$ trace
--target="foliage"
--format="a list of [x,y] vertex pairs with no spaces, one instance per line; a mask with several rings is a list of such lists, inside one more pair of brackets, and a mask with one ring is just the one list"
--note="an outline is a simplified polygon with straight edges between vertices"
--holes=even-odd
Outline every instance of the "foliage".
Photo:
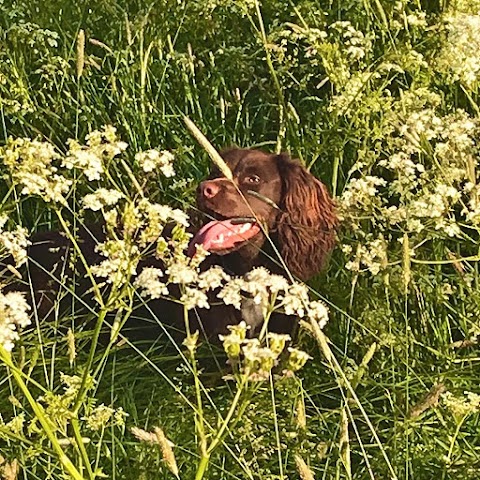
[[[100,309],[93,316],[99,329],[91,331],[88,319],[29,317],[34,329],[17,335],[17,328],[27,327],[26,310],[16,311],[18,322],[3,311],[0,328],[12,324],[1,356],[7,372],[0,391],[3,471],[21,469],[27,477],[57,478],[74,468],[81,477],[166,478],[173,473],[182,478],[200,477],[208,466],[208,478],[416,478],[476,478],[480,459],[478,424],[479,247],[480,196],[478,165],[480,42],[480,4],[474,0],[454,2],[341,2],[226,0],[77,3],[6,1],[0,2],[0,104],[3,172],[0,243],[21,265],[28,232],[58,227],[75,237],[75,223],[102,216],[113,224],[120,217],[125,226],[121,244],[107,243],[101,248],[106,260],[91,272],[94,283],[110,282],[120,287],[112,298],[99,288]],[[327,270],[311,284],[312,296],[328,303],[331,317],[323,336],[311,321],[295,341],[313,358],[300,372],[289,376],[270,366],[286,356],[272,356],[266,335],[260,344],[248,344],[237,330],[224,341],[232,370],[229,382],[218,379],[226,374],[225,355],[212,345],[199,344],[192,331],[185,346],[162,339],[143,345],[128,340],[128,331],[116,328],[126,321],[133,292],[160,296],[168,283],[155,271],[146,272],[133,286],[129,280],[151,237],[148,230],[169,218],[177,222],[177,255],[185,244],[183,212],[193,201],[195,184],[208,172],[207,155],[195,146],[181,119],[187,114],[216,147],[236,145],[290,151],[321,177],[337,197],[342,222],[338,247]],[[192,307],[206,300],[194,267],[189,271],[195,283],[182,300]],[[106,322],[116,325],[106,351],[92,346]],[[248,369],[254,365],[262,381],[254,382]],[[223,291],[233,304],[238,288]],[[142,224],[135,232],[127,226],[132,219]],[[62,450],[73,460],[72,467],[59,455]],[[251,293],[270,295],[272,286]]]

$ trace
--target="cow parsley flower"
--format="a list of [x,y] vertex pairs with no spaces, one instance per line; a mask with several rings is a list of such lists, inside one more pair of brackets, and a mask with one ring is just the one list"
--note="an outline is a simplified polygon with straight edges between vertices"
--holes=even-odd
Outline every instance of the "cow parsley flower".
[[172,164],[174,157],[172,153],[168,151],[160,151],[153,149],[151,149],[146,151],[140,152],[135,155],[135,159],[140,165],[144,172],[148,173],[158,169],[162,172],[164,176],[171,177],[175,175],[175,173]]
[[8,254],[12,255],[13,258],[17,267],[21,266],[27,259],[27,248],[31,243],[28,239],[28,231],[23,227],[17,226],[16,230],[10,231],[4,231],[3,228],[8,219],[7,215],[0,215],[0,253],[3,253],[3,249]]
[[159,278],[162,278],[164,274],[161,269],[150,267],[145,267],[140,273],[135,280],[135,286],[143,290],[142,295],[144,296],[148,296],[153,299],[156,299],[168,296],[169,292],[167,286],[164,282],[160,281]]
[[308,317],[312,320],[318,323],[319,327],[323,329],[328,321],[328,310],[324,303],[320,301],[311,301],[308,306]]
[[93,275],[106,278],[107,283],[118,285],[123,283],[129,279],[136,273],[136,269],[139,259],[139,252],[138,247],[122,239],[116,240],[109,240],[96,246],[96,251],[108,258],[99,264],[91,267],[91,271]]
[[89,209],[94,211],[98,211],[106,206],[111,206],[116,204],[125,195],[117,190],[110,189],[100,188],[91,194],[88,194],[84,197],[82,202],[85,209]]
[[107,125],[100,130],[96,130],[90,133],[85,137],[86,145],[83,146],[75,140],[69,140],[69,152],[62,162],[62,166],[70,169],[75,168],[83,172],[89,181],[101,179],[105,171],[104,164],[118,155],[128,147],[128,143],[118,140],[115,127]]
[[222,289],[217,295],[217,297],[223,300],[226,305],[232,305],[240,311],[242,298],[241,292],[246,282],[241,278],[234,278],[225,285]]
[[454,81],[458,80],[467,86],[471,88],[478,79],[480,72],[480,14],[456,13],[445,17],[447,34],[440,55],[435,58],[436,64],[440,70],[449,73]]
[[288,288],[283,297],[282,305],[286,314],[289,315],[296,315],[302,318],[305,314],[305,309],[307,308],[309,302],[308,293],[308,288],[305,284],[295,283]]
[[19,339],[19,329],[24,328],[31,323],[28,313],[30,308],[22,292],[9,292],[5,294],[0,292],[0,343],[4,349],[10,352],[14,346],[14,342]]
[[0,158],[8,168],[13,182],[21,187],[20,193],[23,195],[37,195],[47,202],[66,204],[65,195],[73,182],[58,173],[58,168],[56,165],[60,157],[51,144],[25,138],[21,138],[13,139],[9,138],[5,146],[0,148]]
[[177,258],[172,261],[168,266],[166,272],[169,276],[169,280],[171,283],[182,284],[190,284],[196,281],[198,277],[197,271],[188,264],[186,259],[181,258]]
[[225,281],[230,281],[231,277],[224,271],[222,267],[218,266],[214,266],[203,272],[199,274],[198,279],[198,287],[202,289],[209,289],[213,290],[222,286]]
[[202,308],[209,309],[210,307],[207,295],[202,291],[196,288],[189,287],[185,287],[184,292],[180,298],[180,302],[184,305],[187,310],[190,310],[197,307]]

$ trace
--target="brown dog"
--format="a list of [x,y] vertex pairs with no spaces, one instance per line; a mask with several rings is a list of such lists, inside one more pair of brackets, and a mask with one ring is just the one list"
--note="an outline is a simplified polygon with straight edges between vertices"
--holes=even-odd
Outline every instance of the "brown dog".
[[[197,206],[207,220],[196,233],[188,250],[192,256],[199,244],[211,253],[202,265],[202,269],[220,264],[229,275],[242,276],[255,266],[264,266],[273,273],[286,274],[286,270],[295,277],[305,281],[320,271],[334,245],[337,222],[333,202],[325,186],[299,163],[285,154],[275,155],[256,150],[234,148],[223,152],[222,156],[233,173],[233,181],[226,179],[215,169],[209,178],[200,184],[197,191]],[[35,306],[40,319],[49,315],[63,289],[61,279],[72,275],[69,252],[73,249],[68,239],[58,232],[46,232],[33,237],[28,254],[30,283],[25,288]],[[253,335],[262,321],[260,312],[246,298],[241,310],[223,304],[213,297],[211,309],[198,309],[190,313],[191,330],[200,329],[208,338],[226,332],[226,326],[245,320],[251,325]],[[130,324],[134,336],[149,337],[156,335],[159,324],[181,328],[183,324],[183,309],[176,303],[165,300],[154,300],[134,311]],[[88,264],[94,265],[103,259],[95,250],[95,245],[105,240],[102,225],[79,231],[79,245]],[[290,316],[277,314],[270,320],[269,329],[279,332],[291,332],[297,322]],[[85,272],[81,265],[77,265],[79,284],[75,292],[78,299],[89,305],[87,290],[92,286],[81,279]],[[144,266],[162,267],[162,263],[153,256],[141,264],[137,270]],[[154,329],[144,329],[147,324]]]

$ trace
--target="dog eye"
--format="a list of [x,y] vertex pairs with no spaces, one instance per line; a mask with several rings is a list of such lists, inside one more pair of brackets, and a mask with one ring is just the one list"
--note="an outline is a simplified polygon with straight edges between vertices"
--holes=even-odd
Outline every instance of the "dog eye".
[[260,177],[256,175],[252,175],[245,177],[245,182],[252,184],[258,184],[260,181]]

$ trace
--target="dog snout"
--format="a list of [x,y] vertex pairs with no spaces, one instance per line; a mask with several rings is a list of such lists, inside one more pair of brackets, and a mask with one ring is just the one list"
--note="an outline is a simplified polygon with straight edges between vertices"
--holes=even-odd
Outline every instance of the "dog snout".
[[202,196],[207,199],[211,199],[215,197],[219,192],[220,191],[220,187],[217,182],[211,181],[205,181],[201,183],[200,187],[200,191]]

